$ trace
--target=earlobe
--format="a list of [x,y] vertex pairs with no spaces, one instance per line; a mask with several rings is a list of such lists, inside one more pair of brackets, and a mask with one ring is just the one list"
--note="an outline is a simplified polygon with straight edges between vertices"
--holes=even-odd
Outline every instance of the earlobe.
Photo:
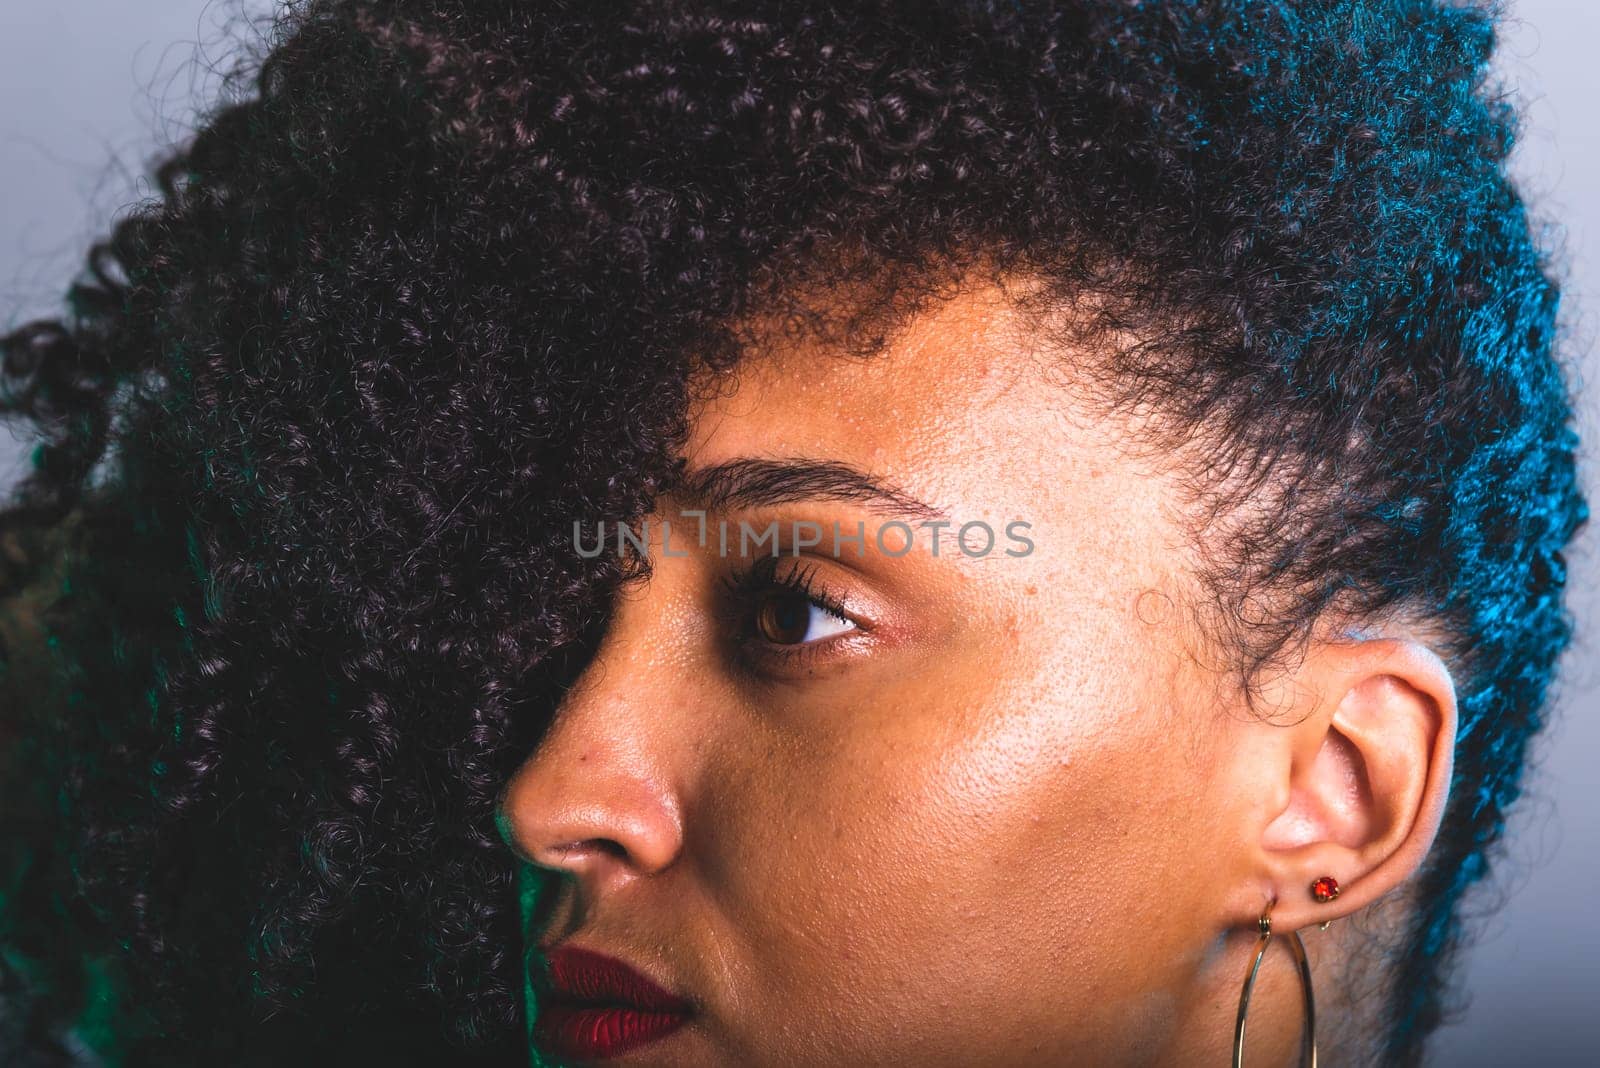
[[[1423,862],[1437,832],[1450,785],[1456,727],[1454,683],[1443,661],[1422,643],[1408,639],[1386,638],[1353,643],[1326,643],[1308,653],[1297,688],[1311,707],[1308,715],[1287,730],[1287,802],[1261,834],[1262,864],[1279,902],[1274,914],[1277,923],[1292,928],[1353,913],[1407,880]],[[1340,890],[1335,900],[1319,901],[1312,884],[1325,875],[1334,878]]]

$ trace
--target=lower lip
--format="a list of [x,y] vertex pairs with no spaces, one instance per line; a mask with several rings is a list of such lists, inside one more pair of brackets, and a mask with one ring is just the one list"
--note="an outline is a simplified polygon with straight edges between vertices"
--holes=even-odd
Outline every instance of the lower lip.
[[585,1060],[615,1056],[666,1036],[688,1021],[688,1014],[622,1007],[586,1005],[551,1000],[539,1005],[534,1025],[534,1041],[542,1049],[557,1057]]

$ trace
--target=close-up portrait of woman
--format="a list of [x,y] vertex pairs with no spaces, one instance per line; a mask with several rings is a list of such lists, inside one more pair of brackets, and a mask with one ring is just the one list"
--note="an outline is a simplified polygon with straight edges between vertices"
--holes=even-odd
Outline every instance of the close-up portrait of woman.
[[[251,5],[223,86],[145,167],[140,193],[73,250],[73,277],[41,315],[0,304],[0,420],[19,444],[0,505],[0,1064],[15,1066],[1163,1066],[1420,1066],[1468,1000],[1461,972],[1506,854],[1585,630],[1567,602],[1585,542],[1584,394],[1558,210],[1534,201],[1508,165],[1523,116],[1497,69],[1506,11],[1466,0],[279,0]],[[1559,1063],[1557,1038],[1520,1035],[1526,1065]],[[1579,932],[1585,888],[1537,924]],[[1567,997],[1600,994],[1556,962]]]

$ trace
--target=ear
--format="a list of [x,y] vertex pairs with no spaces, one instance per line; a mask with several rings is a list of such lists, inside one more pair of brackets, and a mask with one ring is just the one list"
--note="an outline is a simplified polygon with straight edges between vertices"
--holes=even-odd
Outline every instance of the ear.
[[[1420,867],[1436,836],[1449,790],[1457,725],[1455,689],[1447,666],[1427,646],[1405,637],[1358,641],[1322,641],[1313,646],[1290,682],[1297,713],[1288,726],[1264,722],[1263,729],[1281,733],[1267,747],[1266,778],[1256,784],[1264,789],[1256,869],[1277,903],[1271,915],[1278,930],[1291,930],[1354,913],[1402,883]],[[1311,883],[1322,876],[1333,876],[1341,888],[1334,901],[1321,903],[1312,896]]]

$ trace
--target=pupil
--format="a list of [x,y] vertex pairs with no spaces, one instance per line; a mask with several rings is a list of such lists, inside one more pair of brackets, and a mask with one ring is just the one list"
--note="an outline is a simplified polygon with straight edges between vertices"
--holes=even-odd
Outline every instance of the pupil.
[[797,644],[803,641],[808,628],[810,612],[810,603],[808,599],[797,595],[788,594],[770,598],[764,605],[758,619],[758,624],[764,638],[776,644]]

